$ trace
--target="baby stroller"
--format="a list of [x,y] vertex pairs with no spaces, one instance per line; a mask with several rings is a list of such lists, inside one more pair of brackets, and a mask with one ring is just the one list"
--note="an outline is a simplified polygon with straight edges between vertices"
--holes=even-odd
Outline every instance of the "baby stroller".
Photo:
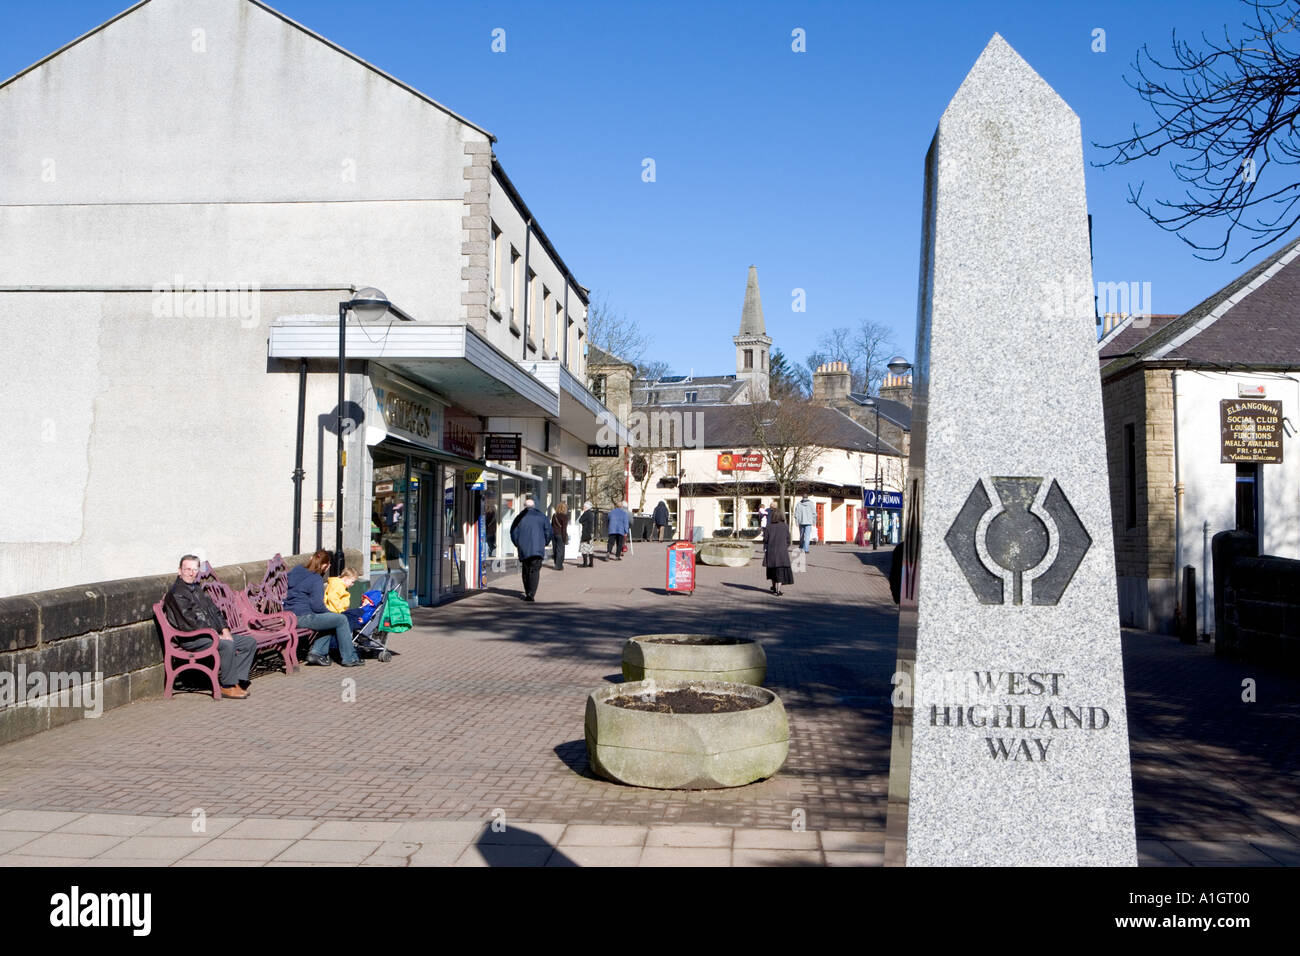
[[374,656],[381,662],[389,662],[397,652],[387,647],[389,633],[398,633],[411,629],[410,607],[400,593],[405,575],[393,574],[384,581],[383,588],[364,592],[361,610],[361,626],[353,631],[353,644],[361,656]]

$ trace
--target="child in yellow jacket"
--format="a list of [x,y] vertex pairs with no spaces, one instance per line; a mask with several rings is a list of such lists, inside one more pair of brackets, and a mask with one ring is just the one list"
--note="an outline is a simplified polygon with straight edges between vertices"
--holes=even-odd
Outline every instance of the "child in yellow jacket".
[[359,577],[359,572],[352,568],[345,568],[339,576],[328,578],[326,585],[324,598],[326,607],[331,612],[342,613],[347,616],[354,630],[360,627],[359,617],[360,609],[354,612],[350,609],[351,599],[350,590]]

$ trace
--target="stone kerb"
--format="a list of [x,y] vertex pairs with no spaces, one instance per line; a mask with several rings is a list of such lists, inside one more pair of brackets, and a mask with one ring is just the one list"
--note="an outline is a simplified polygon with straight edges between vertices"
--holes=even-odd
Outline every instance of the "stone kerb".
[[[785,710],[779,698],[771,691],[750,685],[716,681],[641,681],[602,687],[590,693],[586,706],[585,733],[589,762],[596,773],[616,782],[656,789],[712,789],[740,786],[770,777],[780,769],[788,754],[789,729]],[[711,693],[742,695],[762,701],[762,706],[745,711],[705,714],[672,714],[634,710],[607,704],[612,697],[648,694],[688,688]]]
[[623,645],[622,672],[625,681],[715,680],[762,686],[766,675],[766,655],[760,644],[748,638],[724,638],[706,634],[643,634],[631,638]]
[[[86,716],[95,716],[134,700],[161,695],[163,688],[161,636],[151,606],[162,598],[177,576],[173,573],[109,581],[0,598],[0,743],[20,739]],[[266,560],[219,567],[213,572],[230,586],[240,590],[263,579]],[[285,559],[290,568],[306,562],[309,553]],[[348,552],[349,561],[360,562],[360,552]]]

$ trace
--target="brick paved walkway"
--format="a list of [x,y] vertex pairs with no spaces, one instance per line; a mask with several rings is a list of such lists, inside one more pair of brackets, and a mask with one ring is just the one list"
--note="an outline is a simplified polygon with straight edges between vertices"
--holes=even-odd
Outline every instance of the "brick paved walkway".
[[[762,568],[702,569],[696,595],[663,595],[663,548],[640,543],[634,556],[588,568],[544,569],[537,605],[520,601],[512,578],[485,594],[416,614],[416,629],[391,641],[400,655],[392,663],[256,675],[251,700],[218,702],[197,693],[138,703],[0,748],[0,863],[221,860],[353,863],[607,862],[680,863],[879,863],[883,839],[896,617],[882,572],[889,556],[840,545],[814,548],[809,569],[781,599],[767,594]],[[1295,814],[1298,682],[1220,662],[1205,648],[1183,648],[1174,639],[1131,632],[1124,637],[1140,847],[1143,863],[1224,862],[1292,863],[1300,859],[1300,819]],[[785,702],[791,725],[791,754],[780,775],[749,787],[720,791],[653,791],[615,785],[593,777],[586,764],[582,722],[586,693],[618,675],[622,642],[630,635],[664,631],[722,632],[762,639],[769,658],[768,684]],[[1241,703],[1241,676],[1257,676],[1259,702]],[[505,816],[506,835],[483,829],[496,810]],[[207,818],[206,834],[192,833],[191,813],[200,808]],[[355,702],[345,700],[344,678],[356,678]]]

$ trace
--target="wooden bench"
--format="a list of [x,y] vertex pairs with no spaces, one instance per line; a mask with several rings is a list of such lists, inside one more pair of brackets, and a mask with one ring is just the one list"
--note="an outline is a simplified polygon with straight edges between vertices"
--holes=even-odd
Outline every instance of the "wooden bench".
[[288,569],[280,553],[276,553],[267,563],[267,570],[262,581],[248,589],[248,597],[258,611],[265,614],[288,614],[294,621],[295,632],[300,646],[308,646],[318,633],[312,629],[297,625],[296,615],[283,609],[283,603],[287,596],[288,584]]
[[256,639],[258,652],[280,646],[286,673],[291,674],[300,668],[296,652],[301,631],[293,612],[281,611],[261,614],[255,607],[249,596],[232,588],[214,576],[205,562],[199,578],[201,588],[224,615],[231,632],[250,635]]
[[[170,699],[173,695],[174,682],[179,673],[189,670],[196,670],[209,676],[212,685],[214,699],[221,699],[218,671],[220,664],[217,642],[220,636],[213,630],[181,631],[173,627],[166,615],[163,600],[153,605],[154,613],[163,634],[163,646],[165,677],[164,697]],[[213,642],[210,647],[194,651],[185,650],[175,642],[179,639],[189,639],[209,636]],[[211,658],[213,663],[210,667],[199,662],[205,658]],[[174,659],[185,662],[180,666],[175,666]]]

